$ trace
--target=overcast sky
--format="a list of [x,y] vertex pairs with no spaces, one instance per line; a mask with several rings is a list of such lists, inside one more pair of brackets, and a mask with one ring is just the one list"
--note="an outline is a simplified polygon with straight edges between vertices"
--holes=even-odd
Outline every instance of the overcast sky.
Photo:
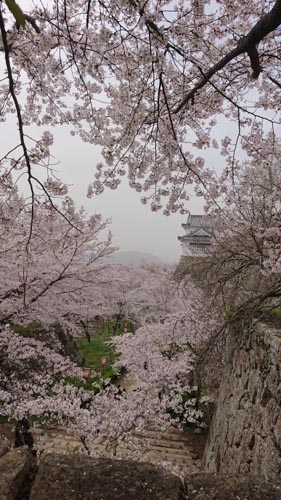
[[[71,136],[65,126],[51,131],[56,139],[52,151],[55,157],[60,163],[57,168],[58,176],[70,184],[69,191],[71,195],[78,204],[83,204],[88,212],[99,212],[106,218],[112,218],[111,228],[114,238],[114,243],[119,246],[121,250],[134,250],[152,253],[158,256],[165,261],[177,262],[181,254],[181,247],[177,237],[185,233],[180,225],[186,221],[187,215],[173,214],[168,217],[159,212],[152,212],[149,205],[143,205],[140,200],[143,195],[130,188],[125,178],[122,185],[116,190],[105,189],[101,195],[96,195],[89,200],[86,195],[88,185],[94,178],[96,164],[102,160],[99,148],[93,145],[84,143],[76,136]],[[217,150],[196,152],[204,157],[208,167],[220,171],[224,164],[224,158],[220,156]],[[216,137],[222,137],[228,133],[233,134],[235,126],[222,117],[216,128]],[[203,199],[192,196],[186,207],[191,213],[198,214],[203,213]]]

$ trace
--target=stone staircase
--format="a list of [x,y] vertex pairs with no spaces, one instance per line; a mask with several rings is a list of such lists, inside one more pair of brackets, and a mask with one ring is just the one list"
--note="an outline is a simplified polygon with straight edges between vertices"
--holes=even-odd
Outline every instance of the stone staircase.
[[49,428],[36,428],[36,427],[32,429],[32,434],[34,439],[35,445],[38,455],[39,460],[48,453],[62,453],[66,454],[83,453],[83,447],[80,439],[74,435],[68,432],[63,428],[59,427]]
[[[105,446],[100,440],[90,443],[90,449],[95,452],[100,456],[124,459],[134,458],[138,461],[161,465],[171,472],[181,475],[185,475],[198,472],[201,464],[200,453],[194,452],[194,443],[190,443],[190,437],[182,431],[175,429],[163,430],[150,426],[140,433],[132,432],[119,443],[114,450]],[[79,438],[67,433],[63,428],[55,428],[51,429],[34,429],[33,434],[40,459],[50,452],[56,452],[68,454],[85,453],[84,449]]]
[[155,464],[164,464],[167,469],[181,475],[198,472],[200,469],[201,461],[198,454],[195,454],[190,443],[190,439],[184,432],[177,429],[170,429],[165,431],[158,428],[149,427],[141,433],[131,433],[129,439],[125,440],[118,445],[116,452],[116,456],[123,459],[128,458],[136,452],[141,456],[140,460]]
[[[170,471],[179,475],[186,475],[199,472],[201,464],[202,450],[204,447],[206,436],[196,436],[193,430],[185,432],[176,428],[163,429],[150,422],[143,431],[139,432],[133,431],[129,433],[113,445],[105,445],[100,434],[96,440],[86,444],[96,456],[124,459],[132,458],[138,461],[151,463],[156,465],[160,464]],[[38,451],[44,456],[47,451],[55,451],[68,454],[77,453],[85,453],[86,451],[81,442],[77,437],[68,433],[63,429],[35,430],[35,439]],[[134,382],[125,374],[119,378],[118,383],[129,392],[134,389]]]
[[[179,475],[186,475],[199,472],[201,464],[202,450],[204,447],[206,436],[196,436],[193,430],[184,432],[176,428],[163,429],[150,422],[143,431],[139,432],[133,431],[129,433],[112,446],[104,444],[101,434],[98,438],[87,445],[91,451],[99,456],[123,459],[132,458],[139,461],[162,465],[168,470]],[[56,429],[36,429],[34,437],[38,451],[43,457],[47,452],[54,451],[68,454],[79,453],[87,453],[79,438],[66,432],[64,429],[58,428]],[[128,391],[134,390],[134,382],[125,374],[119,378],[118,383]]]
[[[165,467],[169,470],[180,475],[185,474],[195,473],[200,470],[202,453],[202,443],[204,449],[205,440],[204,436],[196,437],[193,430],[187,433],[175,428],[171,428],[168,430],[164,430],[151,424],[141,433],[133,432],[129,434],[128,439],[125,438],[122,442],[118,444],[116,451],[116,456],[123,459],[128,458],[133,455],[140,456],[142,461],[146,461],[155,464],[161,464],[165,463]],[[116,383],[128,392],[134,389],[134,382],[127,373],[121,375]],[[200,450],[197,450],[197,440],[199,445]]]

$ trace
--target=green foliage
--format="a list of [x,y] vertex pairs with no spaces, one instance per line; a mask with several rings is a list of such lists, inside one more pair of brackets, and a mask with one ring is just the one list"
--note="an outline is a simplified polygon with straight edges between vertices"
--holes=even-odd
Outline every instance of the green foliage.
[[[51,416],[47,414],[43,416],[39,416],[29,415],[27,419],[30,426],[31,427],[39,426],[40,427],[49,427],[50,425],[54,425],[57,423],[56,420],[53,415]],[[17,420],[15,420],[7,416],[0,415],[0,424],[11,424],[15,425],[17,422]]]
[[83,356],[85,360],[85,366],[94,370],[98,373],[100,373],[102,368],[101,361],[102,356],[107,358],[107,363],[105,366],[104,374],[104,378],[111,378],[113,375],[113,371],[111,365],[115,362],[115,357],[112,349],[105,343],[108,342],[108,335],[98,335],[91,339],[90,343],[85,339],[80,339],[76,341],[77,345]]
[[42,326],[39,322],[38,322],[34,321],[26,325],[11,324],[10,327],[11,330],[20,335],[29,337],[31,332],[33,332],[43,327]]
[[275,307],[277,308],[272,308],[270,311],[270,313],[277,317],[278,318],[280,318],[281,320],[281,308],[279,307]]
[[9,422],[9,417],[2,415],[0,415],[0,424],[5,424]]
[[[115,355],[113,349],[109,344],[110,338],[114,335],[121,335],[124,331],[124,321],[120,322],[120,324],[116,329],[116,323],[113,321],[109,321],[104,327],[97,329],[91,337],[91,341],[89,342],[85,339],[78,339],[76,342],[77,346],[81,352],[85,361],[85,366],[92,369],[100,375],[102,370],[101,358],[106,356],[107,362],[104,368],[104,372],[103,379],[112,378],[117,375],[117,371],[112,368],[112,366],[115,361]],[[131,323],[128,323],[128,332],[132,332],[132,327]],[[91,389],[91,382],[96,381],[96,379],[89,379],[89,389]]]
[[[108,322],[103,327],[95,331],[95,336],[98,335],[106,335],[110,337],[114,335],[122,335],[124,332],[125,324],[125,320],[120,321],[119,325],[116,321],[113,320]],[[129,321],[127,326],[128,332],[132,332],[132,325]]]
[[[112,366],[115,361],[115,356],[113,348],[108,343],[110,339],[113,335],[121,335],[124,331],[125,321],[121,321],[117,326],[115,321],[110,321],[103,326],[92,333],[90,342],[83,338],[76,340],[76,344],[82,355],[85,361],[85,367],[90,368],[98,374],[98,377],[90,377],[88,384],[88,389],[97,393],[99,389],[102,368],[101,361],[101,357],[106,357],[107,362],[104,368],[104,373],[101,379],[111,379],[120,373],[113,369]],[[28,337],[43,326],[39,323],[35,321],[25,325],[12,324],[10,327],[14,332],[20,335]],[[84,381],[77,377],[66,377],[65,383],[73,384],[77,387],[83,387]],[[132,331],[132,327],[131,323],[128,323],[128,332]]]

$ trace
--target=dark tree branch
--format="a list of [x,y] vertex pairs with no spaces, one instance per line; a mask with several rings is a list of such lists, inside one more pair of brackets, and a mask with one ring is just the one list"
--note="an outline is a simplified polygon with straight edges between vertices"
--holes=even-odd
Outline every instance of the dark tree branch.
[[30,23],[38,35],[39,33],[40,35],[40,29],[36,23],[36,21],[32,16],[25,14],[24,14],[26,21]]
[[0,10],[0,27],[4,49],[5,55],[5,59],[9,82],[9,89],[16,111],[20,141],[24,156],[27,168],[28,176],[28,181],[31,193],[32,199],[31,213],[30,230],[30,234],[28,242],[29,243],[32,234],[34,214],[34,205],[35,195],[33,186],[32,181],[32,171],[30,159],[28,153],[27,147],[25,142],[24,133],[23,122],[19,103],[16,94],[14,86],[14,82],[11,64],[9,54],[9,45],[7,39],[7,35],[1,9]]
[[269,80],[271,81],[281,89],[281,84],[274,78],[270,76],[268,76]]
[[191,101],[193,100],[196,93],[208,83],[212,76],[222,69],[232,60],[243,53],[248,53],[253,71],[253,78],[258,78],[261,70],[257,48],[258,44],[270,33],[276,29],[281,23],[281,0],[276,0],[276,1],[271,11],[263,16],[250,31],[247,35],[240,40],[235,48],[226,54],[223,58],[210,68],[191,90],[187,94],[180,104],[175,108],[174,113],[178,113],[183,108]]
[[81,319],[80,320],[80,324],[82,325],[83,329],[84,332],[88,342],[90,343],[91,341],[91,337],[89,332],[88,327],[85,322]]
[[256,47],[257,46],[251,46],[247,52],[250,59],[251,65],[251,67],[253,71],[252,77],[256,80],[259,76],[262,70],[260,63],[258,51]]
[[[34,217],[35,203],[35,193],[33,183],[34,182],[38,184],[46,195],[51,205],[69,224],[80,232],[80,230],[74,226],[71,222],[59,209],[54,203],[50,195],[41,181],[32,174],[32,165],[25,139],[23,120],[20,105],[16,94],[12,69],[10,58],[10,47],[7,38],[7,33],[4,20],[1,9],[0,10],[0,30],[2,37],[4,52],[9,84],[9,90],[15,107],[18,124],[18,128],[20,139],[20,145],[23,151],[23,156],[25,160],[27,170],[28,182],[30,188],[32,204],[31,205],[30,231],[26,246],[27,251],[28,249],[32,235]],[[27,15],[29,23],[33,18]]]

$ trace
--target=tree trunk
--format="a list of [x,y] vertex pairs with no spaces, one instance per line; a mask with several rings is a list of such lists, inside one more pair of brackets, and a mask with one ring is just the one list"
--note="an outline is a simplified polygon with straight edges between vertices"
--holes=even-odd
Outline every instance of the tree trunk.
[[87,340],[90,344],[91,340],[91,339],[88,328],[84,321],[80,319],[80,322],[83,328],[83,330],[87,339]]

